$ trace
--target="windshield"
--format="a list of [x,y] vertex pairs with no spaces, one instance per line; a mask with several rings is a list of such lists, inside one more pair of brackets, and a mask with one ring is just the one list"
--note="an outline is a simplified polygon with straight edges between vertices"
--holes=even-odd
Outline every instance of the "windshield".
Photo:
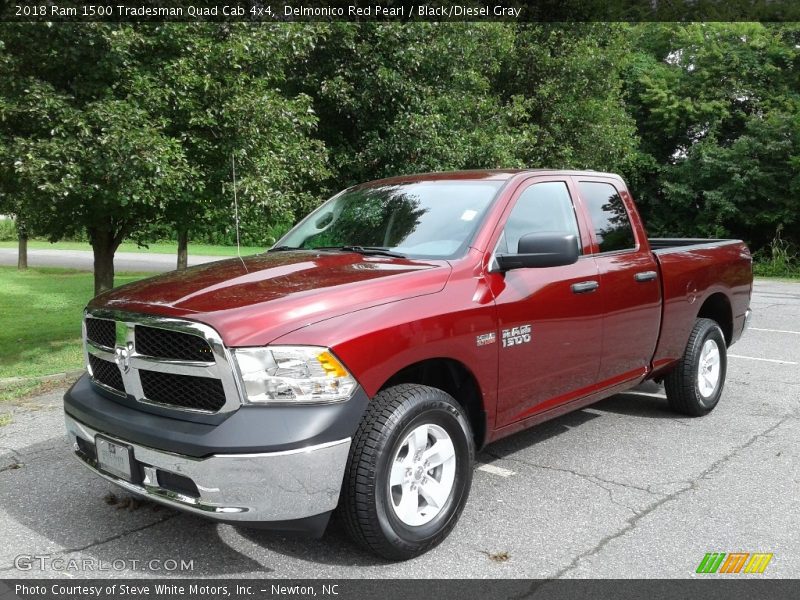
[[281,247],[308,249],[344,246],[387,250],[411,257],[428,258],[454,258],[464,252],[484,214],[503,181],[435,181],[386,185],[348,190],[333,197],[303,220],[276,244],[275,249]]

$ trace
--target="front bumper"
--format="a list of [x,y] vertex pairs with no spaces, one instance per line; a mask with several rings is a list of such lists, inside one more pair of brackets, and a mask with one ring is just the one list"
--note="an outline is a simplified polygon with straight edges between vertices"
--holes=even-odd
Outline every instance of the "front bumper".
[[[90,470],[130,492],[168,506],[218,520],[246,524],[266,522],[291,522],[331,512],[337,504],[351,440],[347,438],[306,447],[274,452],[226,454],[215,454],[200,458],[159,450],[99,431],[65,413],[67,435],[77,458]],[[99,434],[132,448],[132,480],[128,481],[97,468],[95,438]]]

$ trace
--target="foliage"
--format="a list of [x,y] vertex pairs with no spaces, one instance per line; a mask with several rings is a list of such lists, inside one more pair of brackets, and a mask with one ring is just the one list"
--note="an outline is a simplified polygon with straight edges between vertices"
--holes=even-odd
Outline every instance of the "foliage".
[[759,276],[778,277],[789,277],[800,278],[800,254],[795,246],[782,238],[780,229],[769,246],[757,252],[754,258],[754,273]]
[[164,117],[151,114],[117,86],[127,76],[125,58],[113,41],[124,26],[93,24],[51,24],[5,24],[4,29],[5,60],[0,75],[0,88],[3,94],[3,128],[8,141],[2,168],[13,184],[3,192],[17,204],[11,210],[28,230],[46,235],[53,241],[86,229],[95,252],[95,292],[99,292],[113,285],[113,253],[124,238],[138,233],[144,225],[158,218],[172,194],[192,186],[193,172],[178,141],[166,135]]
[[786,242],[800,245],[800,25],[744,23],[572,23],[568,24],[339,22],[251,25],[246,23],[4,24],[0,27],[0,213],[16,215],[18,224],[32,235],[90,239],[105,267],[122,238],[144,243],[176,239],[176,232],[190,232],[193,240],[217,244],[235,243],[231,156],[235,156],[242,243],[269,245],[328,194],[358,182],[402,173],[467,168],[552,167],[618,171],[627,177],[652,235],[742,237],[756,249],[767,248],[779,227]]
[[365,180],[406,172],[451,169],[465,167],[520,166],[509,149],[508,116],[493,88],[494,79],[499,75],[503,56],[512,49],[514,31],[500,24],[462,24],[416,23],[403,25],[376,23],[330,23],[321,28],[319,40],[307,60],[297,64],[292,80],[299,90],[314,98],[314,109],[320,118],[319,135],[329,149],[335,176],[332,187],[339,188]]
[[[621,83],[613,77],[620,69],[625,54],[624,29],[615,25],[554,26],[540,25],[509,26],[501,23],[416,23],[403,25],[367,23],[335,23],[326,27],[309,59],[297,67],[296,80],[302,90],[313,97],[320,120],[319,134],[330,151],[339,187],[374,178],[410,172],[466,168],[563,167],[623,168],[635,143],[634,124],[625,111],[621,97]],[[598,71],[612,75],[612,79],[593,77]]]
[[308,135],[316,123],[307,97],[286,97],[280,87],[285,62],[298,58],[314,33],[298,26],[251,27],[243,23],[216,27],[196,25],[151,25],[63,24],[56,27],[42,24],[5,24],[0,79],[2,137],[3,205],[34,231],[55,240],[86,230],[95,252],[96,292],[113,286],[113,253],[125,237],[146,242],[157,222],[166,223],[175,229],[203,228],[203,222],[231,222],[230,158],[235,154],[239,168],[237,186],[250,239],[265,241],[260,234],[270,225],[291,221],[314,204],[316,183],[325,177],[323,146]]
[[611,23],[587,23],[564,25],[527,24],[520,26],[515,37],[513,51],[505,57],[503,70],[497,84],[501,97],[506,98],[506,107],[513,116],[510,127],[515,133],[514,152],[523,165],[530,167],[572,168],[617,171],[628,171],[638,142],[634,122],[626,111],[622,97],[621,71],[625,67],[630,48],[627,26]]
[[18,235],[15,222],[13,219],[0,219],[0,241],[7,241],[16,240]]
[[652,24],[639,26],[634,44],[638,50],[626,77],[629,106],[636,119],[642,142],[639,200],[652,233],[666,235],[737,236],[760,248],[769,242],[778,226],[783,226],[788,240],[800,242],[800,187],[800,113],[798,28],[793,25],[770,26],[751,23],[701,23],[688,25]]
[[232,160],[235,156],[238,195],[243,237],[252,244],[268,243],[266,229],[277,223],[291,223],[313,207],[319,192],[319,182],[327,176],[325,148],[313,136],[317,120],[309,96],[285,93],[285,72],[294,61],[301,61],[314,45],[315,28],[293,24],[254,27],[243,23],[232,23],[217,27],[191,23],[127,28],[118,44],[124,46],[131,76],[123,84],[127,94],[166,120],[165,132],[179,142],[193,170],[194,188],[186,186],[167,201],[162,223],[176,229],[193,229],[199,233],[223,230],[234,240],[233,217]]

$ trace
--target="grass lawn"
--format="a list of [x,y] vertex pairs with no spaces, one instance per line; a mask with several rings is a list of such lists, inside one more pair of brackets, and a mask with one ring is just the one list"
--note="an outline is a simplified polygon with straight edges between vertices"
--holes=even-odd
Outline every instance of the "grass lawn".
[[[0,267],[0,374],[0,378],[15,377],[32,377],[64,372],[82,368],[80,329],[83,309],[93,295],[93,275],[89,272],[65,269],[45,268],[34,268],[20,272],[14,267]],[[115,279],[116,285],[121,285],[153,274],[119,273]]]
[[[118,252],[154,253],[177,254],[177,243],[157,243],[149,244],[148,248],[140,247],[131,242],[125,242],[119,246]],[[188,249],[189,255],[208,256],[237,256],[236,246],[222,246],[190,243]],[[75,250],[92,251],[91,245],[87,242],[80,242],[64,241],[53,243],[40,240],[29,240],[28,249]],[[265,251],[267,247],[258,247],[242,246],[241,255],[250,255]],[[0,248],[17,248],[19,244],[15,241],[0,241]]]

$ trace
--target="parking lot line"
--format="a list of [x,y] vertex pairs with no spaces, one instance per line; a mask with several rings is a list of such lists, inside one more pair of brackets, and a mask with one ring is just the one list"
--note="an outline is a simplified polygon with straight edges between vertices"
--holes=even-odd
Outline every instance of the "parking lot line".
[[775,359],[771,359],[756,357],[745,356],[733,354],[728,354],[728,358],[734,358],[751,360],[767,362],[789,365],[797,365],[797,362]]
[[767,332],[782,333],[800,335],[800,331],[782,330],[776,329],[758,328],[752,327],[748,330]]
[[482,464],[476,468],[479,470],[503,477],[509,477],[515,474],[515,472],[511,470],[496,466],[488,464]]

